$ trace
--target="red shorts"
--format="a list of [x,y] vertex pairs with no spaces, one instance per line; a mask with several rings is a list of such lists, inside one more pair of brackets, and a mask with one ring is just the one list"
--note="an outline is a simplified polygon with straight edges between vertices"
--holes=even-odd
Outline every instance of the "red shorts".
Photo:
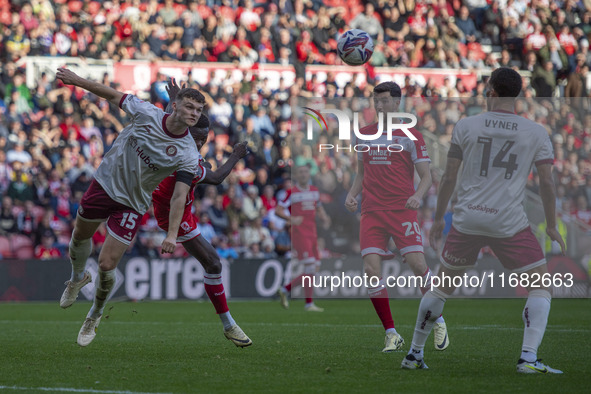
[[[177,238],[177,242],[185,242],[200,235],[197,225],[198,222],[196,218],[191,212],[191,206],[186,206],[182,218]],[[164,207],[163,205],[153,201],[154,210],[154,214],[160,228],[165,231],[168,231],[169,223],[169,215],[170,211],[169,206]]]
[[292,251],[294,255],[299,261],[306,262],[319,261],[319,257],[317,241],[317,237],[303,236],[295,236],[292,232]]
[[417,220],[417,211],[408,209],[403,210],[383,211],[372,211],[363,213],[361,217],[360,234],[361,255],[376,254],[384,256],[393,256],[392,252],[388,248],[388,244],[391,237],[403,256],[408,253],[417,252],[423,253],[423,242],[420,227]]
[[497,238],[479,235],[468,235],[459,232],[452,226],[447,238],[440,260],[445,267],[454,270],[458,270],[472,268],[476,263],[479,251],[485,246],[489,246],[506,269],[519,273],[537,267],[546,263],[545,257],[540,245],[533,233],[530,227],[523,230],[508,238]]
[[138,229],[142,216],[134,209],[113,200],[105,191],[97,181],[93,179],[92,183],[84,195],[79,206],[77,218],[84,221],[93,222],[102,222],[107,220],[107,229],[110,235],[124,244],[129,245],[133,239]]

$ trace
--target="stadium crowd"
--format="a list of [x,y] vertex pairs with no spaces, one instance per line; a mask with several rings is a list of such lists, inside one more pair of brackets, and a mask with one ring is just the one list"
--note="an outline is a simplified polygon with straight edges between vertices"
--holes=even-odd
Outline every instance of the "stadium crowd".
[[[82,90],[66,87],[41,74],[33,90],[25,85],[24,71],[15,64],[22,56],[79,56],[91,58],[162,60],[197,62],[236,62],[243,65],[265,62],[294,66],[298,77],[295,85],[270,89],[266,80],[243,81],[228,91],[213,83],[197,87],[208,95],[208,111],[211,121],[211,138],[202,155],[215,167],[225,160],[234,143],[247,140],[251,152],[220,187],[200,186],[195,206],[203,235],[214,243],[222,257],[269,257],[289,251],[289,232],[283,221],[274,215],[274,208],[289,184],[292,165],[308,164],[328,214],[334,219],[330,228],[319,229],[323,256],[358,251],[351,229],[358,231],[358,217],[345,213],[343,202],[356,167],[353,157],[344,153],[317,154],[303,139],[302,126],[292,123],[292,98],[319,95],[343,100],[371,96],[373,67],[396,66],[484,70],[508,65],[526,71],[519,113],[547,125],[555,148],[559,208],[591,225],[591,114],[588,71],[590,63],[591,7],[590,1],[522,0],[408,1],[302,0],[202,0],[183,2],[149,0],[101,1],[0,0],[0,250],[7,257],[52,257],[65,254],[78,204],[100,162],[127,120],[124,113]],[[473,91],[468,91],[460,80],[437,86],[429,81],[422,87],[408,77],[403,86],[406,110],[420,115],[422,133],[429,133],[444,146],[449,142],[455,121],[478,110],[485,98],[485,80],[480,80]],[[368,67],[369,85],[360,88],[351,84],[339,87],[330,73],[325,81],[304,78],[306,64],[338,64],[335,48],[338,33],[351,28],[365,29],[375,39],[375,51]],[[129,249],[131,254],[157,256],[162,236],[151,213],[145,215],[137,241]],[[155,105],[166,106],[169,97],[160,93],[167,77],[161,75],[151,84],[150,99]],[[424,231],[428,231],[436,194],[434,184],[421,209]],[[98,249],[104,239],[96,234],[93,245]],[[101,83],[114,85],[106,74]],[[534,175],[529,188],[537,188]],[[360,104],[369,117],[371,109]],[[28,244],[21,254],[19,244]],[[327,142],[336,137],[325,134]]]

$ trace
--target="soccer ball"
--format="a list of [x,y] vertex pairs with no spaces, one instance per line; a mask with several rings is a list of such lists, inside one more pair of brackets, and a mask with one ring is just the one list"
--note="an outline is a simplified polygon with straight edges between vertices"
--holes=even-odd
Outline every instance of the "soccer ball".
[[373,53],[373,41],[367,32],[359,29],[351,29],[342,34],[337,43],[337,52],[340,58],[347,64],[353,66],[358,66],[367,62],[371,57]]

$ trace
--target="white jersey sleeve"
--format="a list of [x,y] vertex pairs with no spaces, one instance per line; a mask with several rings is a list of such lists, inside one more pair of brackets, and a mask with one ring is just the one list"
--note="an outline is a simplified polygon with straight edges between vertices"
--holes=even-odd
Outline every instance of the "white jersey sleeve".
[[134,120],[141,116],[149,117],[156,111],[160,111],[160,109],[152,104],[139,99],[135,96],[129,94],[124,96],[121,100],[120,104],[120,108],[125,111],[127,115],[128,115]]
[[286,209],[289,209],[291,206],[291,194],[292,194],[291,190],[288,190],[278,201],[278,205]]
[[451,143],[457,145],[461,151],[463,166],[457,185],[458,202],[455,207],[453,218],[453,226],[462,233],[498,237],[509,237],[529,226],[523,205],[526,184],[534,163],[553,163],[552,147],[548,133],[543,126],[515,114],[491,111],[486,113],[466,118],[459,121],[453,131]]

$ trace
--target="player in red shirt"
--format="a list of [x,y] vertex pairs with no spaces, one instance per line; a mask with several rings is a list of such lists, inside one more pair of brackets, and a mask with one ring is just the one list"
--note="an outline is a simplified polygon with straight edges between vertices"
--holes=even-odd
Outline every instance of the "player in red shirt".
[[[296,183],[279,202],[275,212],[277,216],[286,220],[291,227],[292,250],[298,262],[304,264],[304,273],[295,278],[287,285],[280,288],[278,292],[282,306],[287,309],[289,305],[288,296],[294,286],[306,285],[309,279],[312,284],[312,277],[317,271],[320,265],[317,241],[316,214],[326,223],[329,219],[320,202],[318,189],[310,183],[310,167],[303,165],[295,168]],[[313,286],[304,286],[304,290],[306,299],[305,310],[313,312],[321,312],[325,310],[315,305],[313,301]]]
[[[221,273],[222,267],[218,254],[210,243],[202,236],[197,228],[197,219],[190,210],[193,204],[195,187],[198,183],[202,183],[218,185],[228,176],[235,164],[247,154],[246,143],[235,144],[233,152],[225,163],[215,171],[204,170],[202,176],[193,178],[188,195],[186,197],[185,208],[178,233],[177,242],[181,242],[185,250],[199,261],[205,270],[204,281],[205,290],[224,326],[224,335],[238,347],[244,347],[252,345],[252,341],[235,322],[228,309]],[[152,194],[152,199],[155,216],[161,229],[168,232],[169,213],[176,182],[176,175],[172,174],[161,182]],[[209,121],[206,115],[202,115],[197,124],[189,129],[199,151],[206,144],[209,132]],[[172,102],[179,88],[171,81],[168,87]]]
[[[388,140],[386,131],[376,140],[358,138],[358,143],[368,145],[370,150],[358,153],[357,172],[353,184],[346,198],[345,207],[353,213],[358,209],[357,196],[363,191],[361,212],[360,241],[365,272],[367,276],[380,278],[379,285],[367,288],[369,296],[386,332],[384,352],[399,350],[404,344],[402,337],[396,332],[390,308],[386,285],[382,277],[381,261],[384,256],[393,256],[388,247],[390,237],[394,240],[404,259],[409,265],[415,275],[422,278],[421,292],[425,293],[430,286],[431,273],[424,259],[421,231],[417,218],[417,211],[425,194],[432,184],[429,166],[430,161],[422,135],[414,129],[409,130],[417,140],[412,140],[401,130],[392,130],[392,140]],[[376,112],[384,114],[398,112],[402,93],[400,86],[393,82],[384,82],[375,87],[373,94]],[[435,349],[444,350],[449,344],[445,322],[440,315],[435,326]],[[376,135],[378,123],[374,123],[361,129],[360,134],[369,135]],[[415,169],[421,178],[416,191],[413,182]],[[385,147],[395,144],[391,152]]]

